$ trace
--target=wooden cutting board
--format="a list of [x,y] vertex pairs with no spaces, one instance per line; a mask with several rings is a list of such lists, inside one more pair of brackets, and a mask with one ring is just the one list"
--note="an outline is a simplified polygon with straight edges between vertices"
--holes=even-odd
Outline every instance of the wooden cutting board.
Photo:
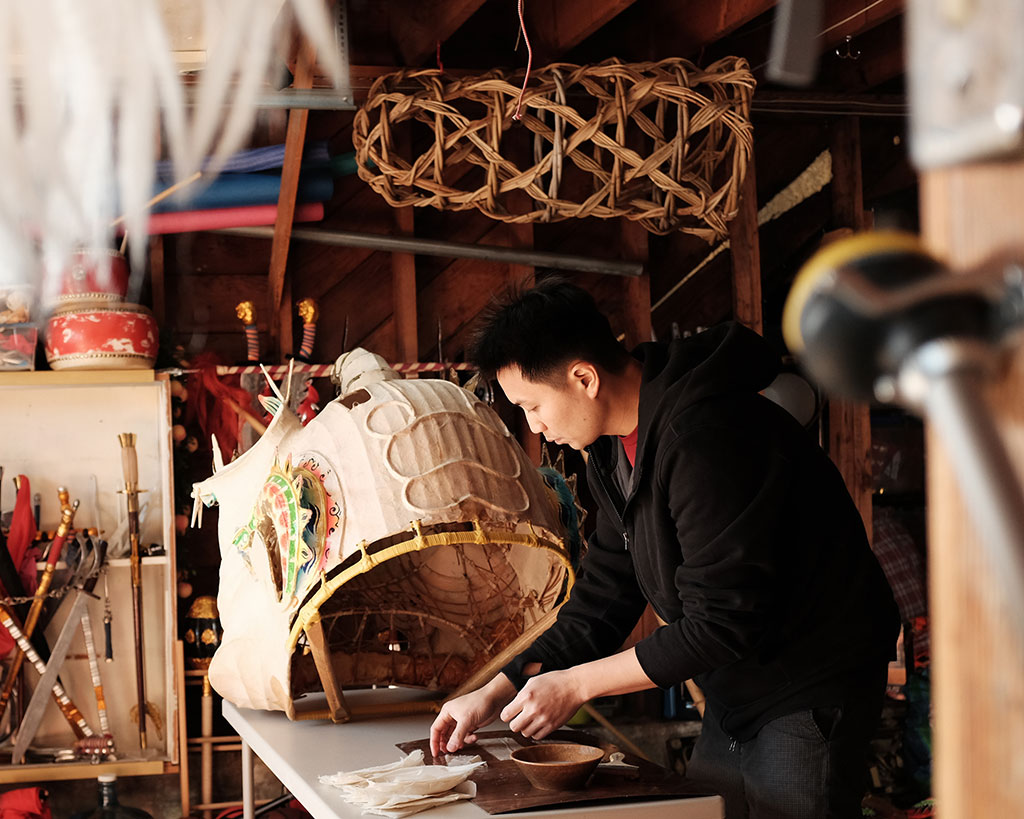
[[[509,754],[514,748],[539,744],[510,731],[478,732],[478,743],[464,747],[458,754],[479,754],[488,765],[471,777],[478,789],[474,803],[492,815],[568,803],[620,802],[709,795],[708,791],[697,788],[684,778],[656,764],[625,754],[625,762],[638,767],[637,776],[631,779],[619,772],[607,772],[599,767],[585,787],[578,790],[536,790],[521,773]],[[602,748],[607,755],[621,750],[582,731],[560,730],[549,735],[545,742],[573,742]],[[432,763],[428,738],[397,744],[398,748],[407,753],[416,750],[423,750],[428,765]]]

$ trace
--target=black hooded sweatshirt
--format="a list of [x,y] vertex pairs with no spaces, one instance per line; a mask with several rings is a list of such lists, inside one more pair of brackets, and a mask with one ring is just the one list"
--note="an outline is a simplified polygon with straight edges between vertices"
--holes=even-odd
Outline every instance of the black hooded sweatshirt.
[[838,705],[877,678],[892,654],[900,623],[891,590],[866,540],[862,521],[837,469],[806,431],[783,409],[758,393],[777,375],[778,360],[764,339],[739,324],[726,324],[685,340],[640,345],[632,354],[642,362],[637,452],[628,493],[616,479],[617,458],[625,458],[618,440],[605,435],[588,447],[587,481],[598,506],[596,525],[578,578],[554,625],[503,670],[518,689],[525,683],[522,666],[539,660],[542,671],[561,669],[616,653],[635,625],[648,601],[666,625],[636,645],[637,657],[646,675],[662,688],[695,678],[727,734],[745,742],[767,721],[804,708]]

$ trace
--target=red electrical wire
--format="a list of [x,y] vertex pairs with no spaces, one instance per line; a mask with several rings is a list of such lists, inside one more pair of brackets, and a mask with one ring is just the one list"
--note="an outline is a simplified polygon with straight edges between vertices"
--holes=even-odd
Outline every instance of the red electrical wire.
[[524,0],[518,0],[518,12],[521,29],[520,29],[528,51],[528,60],[523,83],[517,102],[517,106],[512,118],[517,121],[521,119],[521,109],[524,95],[531,70],[532,64],[532,48],[525,28],[524,13]]

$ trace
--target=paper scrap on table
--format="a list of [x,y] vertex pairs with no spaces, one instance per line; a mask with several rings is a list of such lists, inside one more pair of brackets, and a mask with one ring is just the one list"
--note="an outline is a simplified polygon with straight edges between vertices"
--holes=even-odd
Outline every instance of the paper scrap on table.
[[490,737],[477,740],[476,746],[482,748],[497,760],[502,761],[511,759],[512,752],[524,746],[507,737]]
[[345,801],[362,806],[362,813],[399,819],[442,804],[470,798],[476,795],[476,783],[466,781],[472,772],[485,764],[479,756],[448,757],[446,765],[425,765],[423,750],[416,750],[396,762],[369,768],[320,776],[320,782],[339,788]]

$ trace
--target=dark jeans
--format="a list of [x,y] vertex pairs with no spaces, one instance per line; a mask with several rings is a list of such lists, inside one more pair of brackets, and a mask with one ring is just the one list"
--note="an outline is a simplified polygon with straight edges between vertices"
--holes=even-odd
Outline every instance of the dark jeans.
[[867,750],[879,722],[885,687],[885,675],[878,675],[877,682],[865,686],[861,694],[835,706],[802,710],[767,722],[753,739],[737,743],[723,731],[710,703],[704,717],[701,733],[686,771],[687,777],[725,797],[726,819],[846,819],[861,816],[861,802],[867,782]]

